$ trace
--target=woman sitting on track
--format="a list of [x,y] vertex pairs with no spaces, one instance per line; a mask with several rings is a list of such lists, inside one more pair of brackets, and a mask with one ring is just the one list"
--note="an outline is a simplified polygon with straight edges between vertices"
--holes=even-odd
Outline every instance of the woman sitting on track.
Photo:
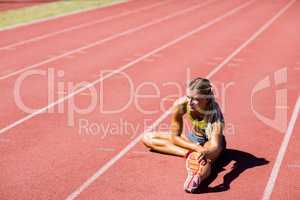
[[[226,147],[225,137],[223,135],[224,120],[221,110],[216,102],[212,91],[212,87],[209,80],[202,78],[195,78],[188,84],[187,95],[177,100],[174,105],[174,111],[173,113],[170,132],[151,132],[144,134],[143,141],[145,145],[155,151],[178,156],[187,157],[186,166],[188,174],[187,178],[184,184],[185,191],[193,193],[198,191],[201,182],[210,175],[212,163],[217,159]],[[192,130],[187,134],[187,138],[182,132],[183,128],[183,117],[186,113],[192,124]]]

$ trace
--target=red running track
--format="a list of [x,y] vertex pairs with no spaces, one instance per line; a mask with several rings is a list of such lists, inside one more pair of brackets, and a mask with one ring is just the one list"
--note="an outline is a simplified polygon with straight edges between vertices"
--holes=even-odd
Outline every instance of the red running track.
[[[97,92],[97,108],[86,114],[74,114],[74,121],[70,121],[72,115],[68,111],[69,100],[54,106],[52,113],[46,113],[30,115],[24,112],[16,105],[13,92],[16,82],[23,73],[1,80],[0,84],[2,97],[1,110],[0,149],[1,153],[1,174],[0,196],[4,199],[61,199],[76,197],[80,199],[208,199],[258,199],[263,197],[279,150],[292,114],[300,111],[294,108],[299,94],[299,59],[300,41],[298,35],[299,31],[299,2],[289,1],[255,1],[251,2],[238,0],[230,1],[180,1],[174,0],[140,13],[136,13],[111,21],[105,26],[105,30],[93,26],[58,35],[26,45],[28,49],[17,48],[0,55],[4,59],[15,54],[16,58],[14,65],[23,67],[47,56],[52,51],[59,51],[63,45],[70,49],[77,48],[82,40],[86,45],[94,41],[88,38],[102,38],[149,22],[202,3],[209,2],[198,8],[158,23],[85,50],[81,53],[59,59],[37,67],[40,72],[46,72],[49,67],[65,73],[55,77],[54,99],[66,97],[57,87],[59,83],[64,83],[66,88],[68,82],[78,83],[84,81],[93,82],[105,70],[116,70],[123,66],[128,67],[123,71],[132,82],[124,78],[124,74],[111,75],[93,87]],[[197,195],[186,194],[181,188],[186,175],[183,159],[148,152],[140,142],[114,163],[110,160],[117,155],[152,123],[171,105],[166,96],[182,96],[189,72],[193,76],[209,76],[216,86],[217,98],[224,111],[227,127],[224,134],[227,138],[229,149],[224,168],[210,185],[210,189],[206,193]],[[298,186],[299,166],[297,144],[299,119],[293,128],[293,133],[272,192],[272,199],[298,199],[300,195]],[[29,77],[22,85],[21,96],[27,105],[37,108],[43,108],[48,104],[47,83],[46,76],[36,76]],[[46,26],[50,21],[1,32],[0,35],[16,34],[15,41],[28,39],[32,36],[19,39],[18,35],[25,29],[37,30],[36,35],[52,32],[68,25],[53,26],[43,33],[37,27]],[[148,5],[131,2],[114,6],[97,11],[106,15],[115,15],[114,10],[126,5],[130,11],[159,2],[147,1]],[[117,113],[100,113],[101,105],[105,110],[117,108],[138,94],[156,94],[156,96],[131,101],[126,109]],[[75,95],[73,99],[78,107],[85,107],[91,102],[91,93],[87,90]],[[287,120],[281,118],[278,123],[265,124],[260,117],[264,116],[272,119],[280,108],[287,110]],[[1,62],[0,74],[10,73],[19,69]],[[259,83],[268,77],[270,85],[263,90],[252,93]],[[275,94],[283,94],[287,93],[287,102],[276,102]],[[71,23],[72,15],[56,21]],[[88,20],[88,15],[94,16],[95,11],[81,14]],[[157,129],[163,129],[164,122],[169,123],[166,117]],[[78,126],[91,124],[90,131]],[[96,130],[92,123],[97,123],[102,130]],[[235,9],[235,12],[225,17],[220,17]],[[223,178],[229,187],[222,187]],[[130,86],[134,87],[135,95],[130,92]],[[125,121],[130,124],[124,129]],[[154,89],[156,84],[159,93]],[[80,17],[80,13],[72,17]],[[35,54],[31,57],[29,51]],[[219,17],[219,21],[213,22]]]

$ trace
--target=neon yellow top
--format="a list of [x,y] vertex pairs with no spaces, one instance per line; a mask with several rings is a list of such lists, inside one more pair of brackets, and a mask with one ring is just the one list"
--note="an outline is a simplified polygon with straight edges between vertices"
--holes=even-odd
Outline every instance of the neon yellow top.
[[198,129],[205,130],[208,124],[208,122],[206,118],[202,118],[204,119],[200,121],[192,117],[194,116],[191,115],[191,111],[188,105],[187,106],[187,112],[189,117],[191,121],[193,126]]

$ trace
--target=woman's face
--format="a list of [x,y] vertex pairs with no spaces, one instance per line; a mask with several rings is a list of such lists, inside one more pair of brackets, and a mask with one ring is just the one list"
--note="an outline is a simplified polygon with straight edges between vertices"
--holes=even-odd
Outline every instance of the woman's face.
[[187,94],[188,99],[189,99],[188,103],[191,110],[194,110],[199,112],[202,113],[205,111],[208,101],[208,99],[203,97],[205,97],[205,95],[200,95],[202,94],[197,93],[197,91],[188,91]]

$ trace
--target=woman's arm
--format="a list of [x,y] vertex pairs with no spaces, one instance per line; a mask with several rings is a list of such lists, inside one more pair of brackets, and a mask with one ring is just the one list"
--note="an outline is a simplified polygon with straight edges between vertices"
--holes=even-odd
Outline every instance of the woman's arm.
[[223,149],[222,143],[223,137],[222,132],[223,126],[224,126],[222,122],[216,122],[212,124],[212,133],[211,138],[209,142],[209,145],[205,146],[204,151],[205,158],[212,160],[216,159],[219,156]]
[[186,140],[181,137],[182,132],[183,128],[183,116],[186,112],[186,102],[182,101],[184,102],[180,102],[174,105],[174,107],[171,124],[171,130],[172,134],[171,138],[173,143],[178,146],[188,149],[196,151],[202,151],[203,149],[203,147],[192,142]]

